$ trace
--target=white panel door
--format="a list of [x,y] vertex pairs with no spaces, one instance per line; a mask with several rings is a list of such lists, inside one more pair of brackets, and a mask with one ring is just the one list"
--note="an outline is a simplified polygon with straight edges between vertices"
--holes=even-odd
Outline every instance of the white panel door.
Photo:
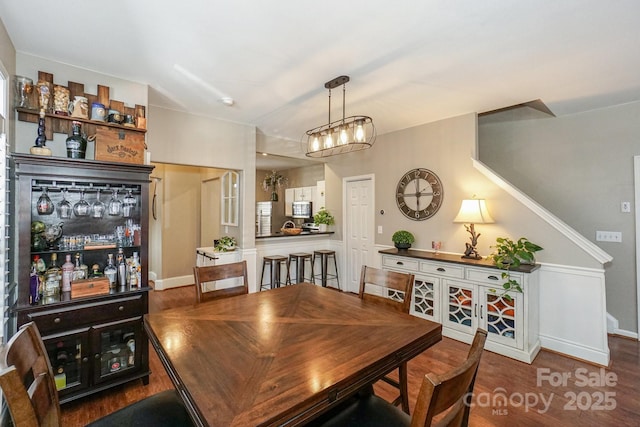
[[351,181],[347,181],[346,186],[345,221],[347,225],[345,230],[346,242],[346,291],[357,293],[359,289],[360,273],[362,265],[371,265],[374,248],[374,215],[373,180],[368,178]]

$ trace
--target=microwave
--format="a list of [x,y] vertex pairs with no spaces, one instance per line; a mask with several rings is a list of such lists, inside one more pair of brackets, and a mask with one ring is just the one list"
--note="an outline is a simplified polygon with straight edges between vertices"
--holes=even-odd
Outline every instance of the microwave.
[[304,219],[312,217],[312,202],[308,201],[301,201],[297,202],[292,202],[292,218],[302,218]]

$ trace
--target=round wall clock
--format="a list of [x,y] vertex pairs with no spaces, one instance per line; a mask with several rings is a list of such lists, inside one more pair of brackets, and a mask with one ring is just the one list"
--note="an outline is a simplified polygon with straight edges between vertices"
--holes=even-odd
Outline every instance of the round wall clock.
[[405,173],[398,183],[396,191],[396,201],[399,209],[407,218],[418,221],[425,220],[436,214],[442,204],[443,196],[443,189],[442,184],[438,176],[430,170],[422,168],[416,168]]

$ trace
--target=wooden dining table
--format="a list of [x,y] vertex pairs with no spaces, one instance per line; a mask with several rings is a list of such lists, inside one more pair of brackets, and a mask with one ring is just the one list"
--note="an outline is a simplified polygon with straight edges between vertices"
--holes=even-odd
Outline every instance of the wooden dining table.
[[364,301],[353,295],[306,283],[294,285],[145,315],[144,324],[149,338],[196,424],[204,426],[300,426],[342,401],[441,340],[441,324],[384,308]]

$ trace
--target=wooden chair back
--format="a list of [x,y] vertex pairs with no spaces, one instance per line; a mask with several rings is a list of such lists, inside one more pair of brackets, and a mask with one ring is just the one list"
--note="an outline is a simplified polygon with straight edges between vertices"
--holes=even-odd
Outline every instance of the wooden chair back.
[[[477,372],[487,335],[486,331],[478,328],[465,362],[460,366],[443,375],[427,374],[424,378],[418,396],[411,423],[411,427],[438,426],[468,426],[470,404]],[[435,416],[445,414],[437,423],[432,423]]]
[[56,427],[60,425],[61,418],[59,400],[52,369],[45,347],[35,323],[31,322],[22,326],[3,348],[1,359],[0,386],[13,421],[13,425],[24,427],[51,426]]
[[[194,267],[194,275],[196,291],[196,303],[200,303],[216,299],[229,297],[248,293],[248,278],[246,260],[240,262],[208,266]],[[204,284],[209,282],[235,278],[242,278],[243,285],[209,291],[203,289]]]
[[[405,313],[409,313],[414,282],[414,275],[409,273],[405,273],[383,270],[363,265],[361,272],[359,295],[360,298],[366,301],[371,301]],[[367,291],[368,285],[373,285],[382,289],[382,296]]]

